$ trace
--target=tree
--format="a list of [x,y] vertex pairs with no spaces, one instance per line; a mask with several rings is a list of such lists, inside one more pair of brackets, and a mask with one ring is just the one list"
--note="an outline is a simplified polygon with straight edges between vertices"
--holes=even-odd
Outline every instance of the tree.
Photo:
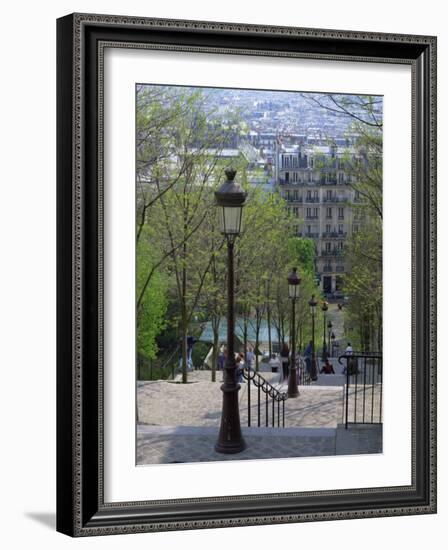
[[203,91],[180,88],[146,88],[142,90],[140,105],[137,157],[139,191],[137,241],[141,238],[145,226],[150,227],[153,245],[157,248],[153,263],[149,266],[137,299],[137,309],[141,307],[152,278],[162,266],[172,277],[179,309],[179,325],[182,355],[182,381],[187,383],[187,336],[193,313],[199,305],[202,292],[215,257],[206,245],[207,219],[213,207],[213,189],[221,179],[226,164],[220,160],[220,153],[233,127],[233,117],[227,117],[227,130],[224,130],[214,109],[209,106]]
[[354,146],[346,149],[341,160],[349,177],[345,184],[355,191],[355,204],[351,205],[354,212],[354,225],[351,237],[347,240],[345,253],[350,270],[343,277],[344,289],[350,300],[345,308],[345,322],[347,326],[356,328],[354,341],[365,350],[382,349],[382,253],[383,179],[382,175],[383,127],[382,98],[377,96],[358,96],[331,94],[305,94],[303,98],[340,117],[348,118],[352,121],[347,142],[353,142]]
[[[167,308],[167,280],[163,273],[157,272],[155,276],[151,279],[151,283],[148,287],[143,297],[140,307],[137,312],[137,353],[149,359],[155,359],[158,349],[156,339],[165,326],[165,316]],[[149,239],[143,237],[139,242],[137,248],[137,274],[136,278],[137,294],[139,293],[148,270],[148,265],[152,264],[152,252]]]

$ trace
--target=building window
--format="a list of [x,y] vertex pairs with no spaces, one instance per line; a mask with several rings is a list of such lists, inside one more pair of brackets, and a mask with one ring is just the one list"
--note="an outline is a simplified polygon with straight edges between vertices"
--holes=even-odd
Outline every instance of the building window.
[[295,201],[297,201],[299,199],[298,190],[294,190],[293,195]]
[[299,209],[298,207],[294,207],[293,209],[293,213],[295,217],[299,217]]
[[344,219],[344,209],[343,207],[339,207],[338,210],[338,218],[340,219]]
[[343,172],[339,172],[338,179],[339,183],[344,183],[344,174]]
[[318,218],[318,208],[314,208],[313,211],[313,216],[314,218]]
[[307,200],[311,200],[311,192],[309,189],[307,192],[307,197],[306,195]]
[[331,233],[331,225],[327,224],[326,227],[326,232],[327,234]]
[[332,218],[332,209],[331,207],[327,207],[326,212],[326,217],[330,219]]
[[306,211],[306,216],[308,219],[311,218],[311,208],[307,208]]
[[326,242],[325,244],[325,248],[326,252],[330,252],[331,250],[331,244],[330,242]]
[[338,232],[339,234],[343,234],[344,232],[344,226],[343,224],[339,224],[338,227]]
[[332,198],[332,190],[327,190],[326,192],[326,196],[327,200],[331,200]]

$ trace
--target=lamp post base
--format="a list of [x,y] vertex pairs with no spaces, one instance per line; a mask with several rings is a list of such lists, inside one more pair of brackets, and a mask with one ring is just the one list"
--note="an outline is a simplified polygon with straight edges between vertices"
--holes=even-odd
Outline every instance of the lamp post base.
[[217,443],[215,445],[215,451],[224,454],[235,454],[241,452],[246,448],[246,444],[242,435],[239,415],[238,392],[241,387],[238,383],[235,387],[233,384],[227,385],[224,383],[221,387],[223,394],[223,409],[220,430]]
[[236,454],[241,452],[246,449],[246,444],[243,438],[240,442],[224,442],[218,441],[215,445],[215,451],[222,454]]

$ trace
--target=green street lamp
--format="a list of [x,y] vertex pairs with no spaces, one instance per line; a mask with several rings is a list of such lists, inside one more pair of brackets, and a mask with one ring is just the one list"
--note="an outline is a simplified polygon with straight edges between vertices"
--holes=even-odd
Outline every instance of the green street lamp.
[[234,349],[235,318],[234,305],[234,244],[236,237],[240,234],[242,223],[242,213],[247,195],[235,180],[236,171],[228,168],[225,172],[227,179],[215,193],[216,205],[220,209],[221,233],[226,236],[228,257],[228,295],[227,318],[227,358],[224,368],[224,381],[221,387],[223,394],[223,401],[220,431],[215,448],[218,453],[231,454],[238,453],[244,450],[246,446],[241,430],[238,399],[238,392],[241,386],[237,381],[237,368]]
[[310,308],[310,311],[312,319],[312,348],[311,365],[311,369],[310,373],[312,381],[316,381],[318,377],[317,370],[317,366],[315,348],[315,319],[317,312],[317,302],[315,299],[315,295],[312,296],[308,303]]
[[297,383],[296,353],[295,350],[296,345],[295,338],[295,305],[299,295],[299,287],[301,280],[297,273],[297,268],[293,268],[292,273],[287,277],[289,298],[291,299],[292,305],[292,314],[291,329],[292,333],[291,338],[291,362],[288,383],[288,397],[291,398],[297,397],[299,394]]

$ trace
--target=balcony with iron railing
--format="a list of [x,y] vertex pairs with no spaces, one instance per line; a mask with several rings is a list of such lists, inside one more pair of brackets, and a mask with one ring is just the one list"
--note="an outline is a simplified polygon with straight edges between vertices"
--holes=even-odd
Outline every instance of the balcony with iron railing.
[[338,182],[337,179],[329,178],[320,178],[319,180],[319,184],[322,185],[337,185]]
[[345,238],[347,237],[347,233],[345,232],[341,232],[334,231],[330,232],[323,232],[322,234],[322,238],[336,239]]
[[279,185],[286,185],[299,186],[303,186],[307,183],[313,183],[315,182],[306,182],[306,183],[301,181],[292,181],[291,179],[287,180],[284,178],[279,178],[278,181]]
[[292,196],[288,196],[284,198],[290,203],[302,203],[303,201],[303,197],[300,196],[296,197]]
[[342,256],[344,255],[344,251],[339,249],[335,249],[331,250],[322,250],[321,252],[321,256]]
[[345,203],[349,201],[348,197],[342,196],[333,196],[329,197],[324,197],[323,199],[323,203]]
[[307,233],[303,233],[303,237],[308,238],[319,238],[319,232],[305,232]]
[[319,216],[317,215],[306,215],[306,220],[318,220],[319,218]]
[[305,197],[304,200],[305,203],[319,203],[320,201],[319,197]]

